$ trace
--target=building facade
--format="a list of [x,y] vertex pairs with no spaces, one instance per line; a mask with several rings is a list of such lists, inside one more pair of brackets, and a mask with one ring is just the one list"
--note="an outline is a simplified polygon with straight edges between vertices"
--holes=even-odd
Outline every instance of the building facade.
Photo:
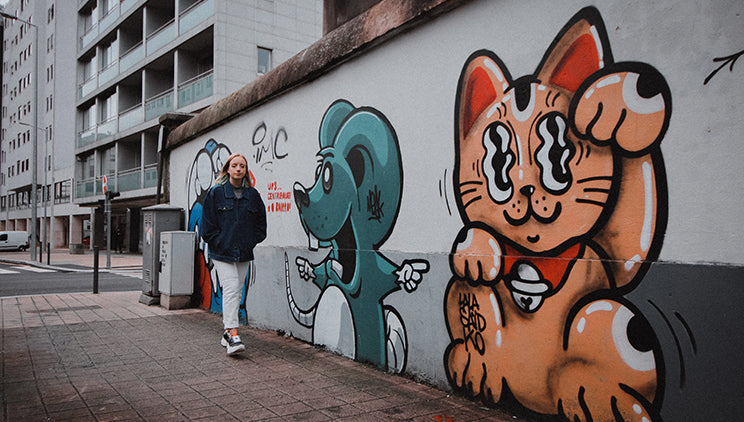
[[[159,182],[158,163],[159,117],[168,112],[195,113],[250,82],[320,38],[322,29],[322,1],[186,0],[79,0],[74,8],[54,6],[55,1],[10,1],[5,12],[17,12],[19,18],[45,16],[51,9],[56,14],[53,20],[38,21],[41,52],[45,40],[54,35],[54,58],[59,64],[39,58],[39,139],[49,139],[49,145],[38,144],[39,163],[44,162],[45,147],[49,149],[47,183],[43,183],[44,169],[39,165],[39,184],[55,196],[49,218],[45,219],[41,198],[37,209],[40,220],[54,222],[48,229],[55,248],[90,241],[94,206],[104,198],[104,180],[107,190],[121,192],[112,202],[112,230],[122,234],[113,242],[122,242],[124,250],[139,250],[141,227],[140,214],[142,208],[156,203]],[[28,89],[31,65],[25,62],[14,64],[34,38],[25,34],[16,44],[20,23],[6,20],[5,50],[12,80],[4,84],[3,100],[8,102],[8,116],[3,115],[3,134],[4,182],[0,188],[4,206],[0,219],[0,227],[24,230],[30,226],[31,173],[20,156],[30,157],[30,128],[21,124],[32,104],[32,90]],[[44,72],[55,64],[54,84],[44,86]]]

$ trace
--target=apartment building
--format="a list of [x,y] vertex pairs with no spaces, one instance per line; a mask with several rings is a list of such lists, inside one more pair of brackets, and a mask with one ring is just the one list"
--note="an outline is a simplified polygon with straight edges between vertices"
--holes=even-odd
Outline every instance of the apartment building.
[[[32,206],[34,202],[32,186],[36,182],[37,225],[36,232],[38,240],[63,245],[68,242],[69,224],[62,224],[62,220],[69,222],[71,215],[89,215],[89,209],[82,209],[72,204],[71,187],[74,158],[73,150],[66,139],[74,133],[75,112],[69,99],[73,98],[74,87],[70,79],[75,72],[75,49],[63,41],[75,38],[75,11],[56,7],[53,0],[10,0],[2,12],[17,19],[4,18],[1,115],[0,126],[0,229],[32,231]],[[57,224],[50,224],[56,211],[59,218]],[[37,171],[35,181],[32,173],[35,166]],[[34,143],[37,153],[34,160]]]
[[[107,190],[121,193],[111,202],[112,228],[119,228],[125,250],[136,251],[141,247],[141,208],[155,204],[158,184],[158,152],[159,116],[169,112],[195,113],[242,87],[320,38],[322,34],[323,0],[74,0],[62,2],[58,0],[11,0],[4,11],[39,25],[40,52],[45,40],[54,34],[55,63],[39,59],[39,140],[49,138],[49,146],[39,141],[39,162],[52,169],[44,184],[44,169],[39,169],[39,185],[54,199],[48,202],[53,211],[46,215],[39,198],[39,220],[53,222],[48,229],[55,248],[71,244],[88,244],[95,207],[104,197],[104,179]],[[7,158],[2,164],[3,177],[0,181],[0,228],[26,229],[30,224],[30,205],[31,177],[22,156],[30,157],[30,127],[26,125],[33,96],[28,87],[30,64],[25,61],[14,64],[34,38],[25,32],[21,40],[15,41],[22,24],[6,19],[4,50],[11,72],[2,75],[14,79],[3,83],[3,108],[8,100],[8,116],[3,114],[2,158]],[[44,88],[44,73],[51,64],[55,66],[53,84]],[[42,19],[51,8],[54,20]]]

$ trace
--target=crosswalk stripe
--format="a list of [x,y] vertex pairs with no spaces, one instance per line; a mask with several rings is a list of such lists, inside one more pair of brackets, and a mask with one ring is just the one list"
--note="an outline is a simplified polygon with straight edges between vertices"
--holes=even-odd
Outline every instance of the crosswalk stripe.
[[19,274],[19,271],[16,271],[4,269],[0,268],[0,274]]
[[19,270],[35,272],[39,273],[56,272],[56,270],[29,266],[28,267],[24,266],[15,266],[11,268],[14,268]]

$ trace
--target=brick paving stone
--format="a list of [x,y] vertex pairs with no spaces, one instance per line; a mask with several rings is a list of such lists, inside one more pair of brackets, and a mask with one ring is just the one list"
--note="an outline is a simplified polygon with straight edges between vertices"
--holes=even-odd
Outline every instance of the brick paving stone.
[[454,421],[483,420],[512,421],[511,416],[483,408],[479,404],[348,359],[299,341],[270,332],[241,327],[240,332],[248,347],[245,355],[237,359],[227,357],[219,341],[221,317],[196,309],[167,311],[162,308],[138,303],[139,291],[100,294],[63,294],[16,298],[0,298],[2,333],[0,337],[0,369],[3,375],[0,385],[0,422],[23,420],[85,421],[120,420],[162,421],[225,420],[311,420],[387,421],[403,419],[417,421],[433,420],[438,416],[455,417]]

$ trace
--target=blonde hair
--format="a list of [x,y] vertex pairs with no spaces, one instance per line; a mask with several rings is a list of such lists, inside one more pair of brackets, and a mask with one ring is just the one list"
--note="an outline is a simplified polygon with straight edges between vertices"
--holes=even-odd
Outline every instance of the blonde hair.
[[242,180],[242,186],[248,188],[252,187],[252,186],[247,165],[247,160],[242,154],[238,153],[233,153],[228,157],[226,161],[223,165],[221,169],[218,177],[216,181],[217,184],[222,185],[226,184],[229,180],[230,177],[228,173],[228,170],[231,162],[234,158],[239,157],[245,161],[246,165],[246,172]]

